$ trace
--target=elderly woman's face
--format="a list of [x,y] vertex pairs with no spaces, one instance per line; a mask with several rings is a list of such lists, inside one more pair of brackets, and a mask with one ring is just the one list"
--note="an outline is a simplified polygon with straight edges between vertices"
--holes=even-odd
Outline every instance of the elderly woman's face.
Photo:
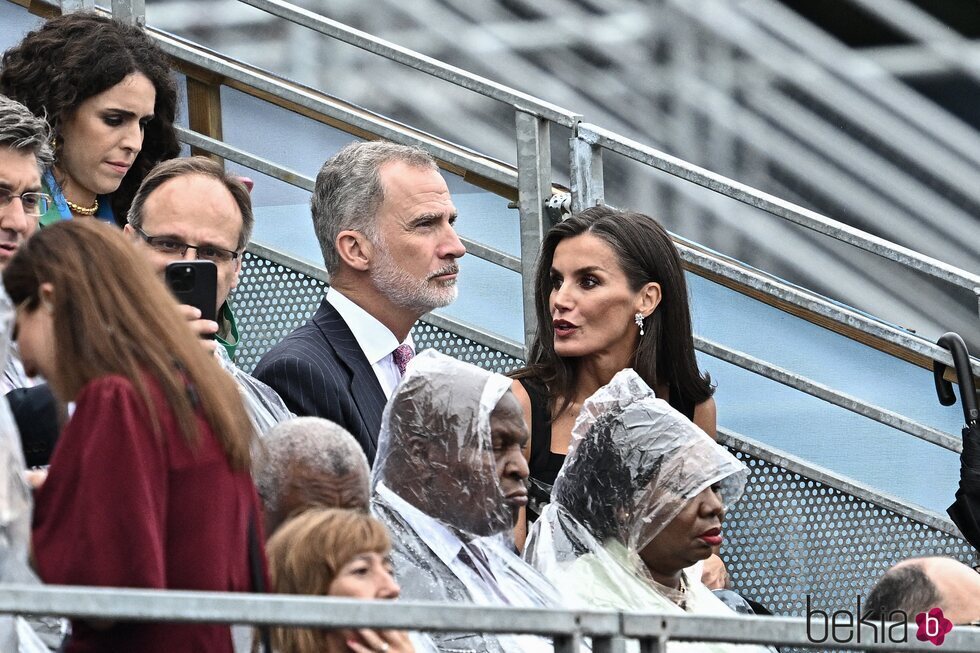
[[117,84],[102,92],[83,101],[61,125],[58,137],[62,142],[57,168],[62,177],[63,189],[69,200],[90,203],[95,195],[112,193],[117,190],[142,148],[145,125],[153,118],[156,95],[155,87],[149,78],[138,72],[129,75]]
[[710,556],[714,547],[722,543],[721,527],[724,516],[724,507],[714,488],[707,488],[686,504],[677,516],[662,529],[640,552],[641,558],[654,575],[672,576],[687,567]]

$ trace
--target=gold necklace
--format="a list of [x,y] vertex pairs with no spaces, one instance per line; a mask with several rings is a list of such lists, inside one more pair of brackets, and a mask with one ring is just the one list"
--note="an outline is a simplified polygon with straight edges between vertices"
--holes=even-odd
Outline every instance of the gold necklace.
[[71,211],[79,215],[86,216],[91,216],[95,214],[99,207],[99,203],[97,197],[94,201],[93,205],[90,207],[84,207],[74,203],[66,198],[64,199]]

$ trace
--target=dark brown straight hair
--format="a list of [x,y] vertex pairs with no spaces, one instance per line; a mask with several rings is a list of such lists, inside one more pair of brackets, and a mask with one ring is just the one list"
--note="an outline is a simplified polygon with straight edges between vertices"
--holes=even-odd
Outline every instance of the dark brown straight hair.
[[207,353],[179,313],[177,303],[133,245],[118,229],[95,220],[61,221],[36,233],[22,245],[3,272],[3,283],[13,303],[29,311],[41,310],[40,285],[49,282],[55,290],[52,305],[56,373],[48,381],[61,401],[70,401],[89,381],[112,374],[128,378],[145,402],[159,435],[158,409],[152,404],[145,379],[150,377],[160,385],[185,438],[193,444],[198,437],[195,402],[213,431],[234,470],[248,470],[254,432],[236,384],[213,357]]
[[512,373],[512,378],[536,380],[544,385],[552,401],[552,414],[557,415],[574,400],[576,376],[576,358],[562,358],[555,352],[550,300],[552,290],[551,269],[556,248],[563,240],[588,233],[602,239],[613,249],[633,291],[637,292],[648,282],[660,283],[662,299],[655,311],[647,317],[631,366],[652,389],[661,383],[674,386],[684,397],[696,404],[703,402],[713,394],[710,376],[699,370],[694,351],[688,293],[680,258],[667,232],[652,218],[641,213],[596,206],[573,215],[550,229],[543,240],[535,276],[535,291],[537,334],[530,348],[527,366]]

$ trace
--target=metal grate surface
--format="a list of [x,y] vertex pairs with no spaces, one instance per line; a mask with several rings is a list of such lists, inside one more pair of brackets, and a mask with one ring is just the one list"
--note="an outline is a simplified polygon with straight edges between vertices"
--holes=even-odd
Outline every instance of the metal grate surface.
[[735,454],[750,468],[750,477],[743,497],[729,512],[724,526],[729,538],[722,551],[735,588],[746,597],[757,600],[777,614],[805,616],[809,594],[812,609],[856,611],[856,596],[864,599],[874,582],[891,566],[901,560],[916,556],[937,555],[950,556],[972,565],[976,554],[964,540],[751,455],[735,450]]
[[[975,553],[966,541],[739,450],[735,441],[734,453],[750,467],[750,477],[743,499],[729,511],[725,527],[728,539],[723,551],[736,590],[781,615],[805,615],[808,594],[813,608],[827,611],[854,610],[856,596],[865,597],[873,582],[896,561],[919,555],[949,555],[972,565]],[[313,314],[327,290],[326,283],[265,258],[247,252],[241,281],[233,298],[242,340],[236,359],[239,365],[249,372],[268,349]],[[421,321],[413,332],[419,350],[430,348],[495,371],[505,372],[520,366],[523,361]]]
[[[328,285],[322,281],[250,252],[246,252],[239,284],[231,297],[239,328],[241,343],[236,353],[236,364],[250,374],[265,352],[313,315],[326,293]],[[461,360],[498,372],[505,373],[523,365],[523,361],[420,320],[413,330],[413,335],[418,351],[432,348]]]

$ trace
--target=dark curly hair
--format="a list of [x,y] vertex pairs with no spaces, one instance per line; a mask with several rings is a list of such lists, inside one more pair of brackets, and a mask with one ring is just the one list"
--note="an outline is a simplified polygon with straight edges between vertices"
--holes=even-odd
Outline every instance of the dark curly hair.
[[61,125],[83,101],[111,88],[133,73],[143,73],[152,83],[156,92],[153,118],[145,127],[143,146],[133,165],[112,197],[112,204],[117,222],[123,226],[133,196],[147,173],[159,162],[176,157],[180,149],[173,123],[176,115],[177,92],[167,56],[140,27],[130,26],[94,13],[78,12],[51,19],[38,29],[27,34],[21,42],[4,53],[0,62],[0,93],[25,104],[35,115],[47,118],[55,135],[59,134]]

